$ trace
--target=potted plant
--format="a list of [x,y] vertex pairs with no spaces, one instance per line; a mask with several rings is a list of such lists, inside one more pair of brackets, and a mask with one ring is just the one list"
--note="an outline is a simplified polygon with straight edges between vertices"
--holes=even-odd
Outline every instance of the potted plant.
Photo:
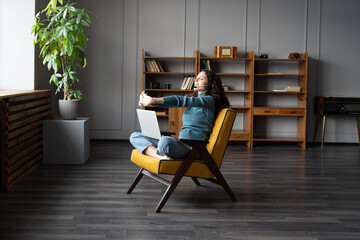
[[91,20],[88,10],[76,8],[76,3],[73,3],[69,0],[51,0],[45,9],[36,14],[35,22],[32,27],[32,35],[35,31],[34,45],[39,44],[40,55],[43,59],[43,65],[47,64],[48,71],[53,71],[49,83],[57,86],[55,94],[63,91],[64,97],[59,100],[59,107],[60,115],[65,119],[76,119],[79,102],[83,97],[83,93],[80,90],[75,88],[75,84],[79,82],[77,75],[77,67],[85,68],[87,63],[84,51],[87,45],[88,38],[84,28],[91,26]]

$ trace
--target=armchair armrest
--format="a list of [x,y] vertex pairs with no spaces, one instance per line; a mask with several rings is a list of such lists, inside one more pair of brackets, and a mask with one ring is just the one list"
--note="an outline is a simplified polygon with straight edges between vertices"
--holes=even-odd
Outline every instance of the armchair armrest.
[[206,146],[207,143],[208,145],[208,140],[200,140],[184,139],[180,139],[180,141],[192,147],[202,145],[202,146]]

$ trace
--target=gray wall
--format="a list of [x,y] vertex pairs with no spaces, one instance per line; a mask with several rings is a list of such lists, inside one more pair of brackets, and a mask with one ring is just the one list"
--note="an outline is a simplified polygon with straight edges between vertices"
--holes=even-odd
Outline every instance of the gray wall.
[[[87,68],[80,72],[82,87],[87,97],[82,103],[82,115],[91,117],[91,138],[126,139],[137,127],[137,121],[134,109],[137,107],[137,100],[141,90],[141,49],[144,48],[150,55],[169,56],[193,56],[194,49],[200,49],[203,54],[212,56],[214,45],[237,46],[239,54],[249,51],[268,53],[272,58],[287,58],[289,52],[309,52],[308,103],[308,122],[307,126],[308,140],[312,140],[315,118],[313,104],[315,95],[333,96],[360,97],[359,91],[360,87],[358,62],[356,57],[360,55],[359,41],[360,30],[357,24],[360,20],[360,16],[357,11],[360,7],[360,1],[354,0],[229,0],[109,0],[105,1],[81,0],[79,4],[95,13],[92,26],[89,31],[91,39],[87,50],[88,62]],[[357,142],[355,119],[348,117],[334,117],[328,119],[326,137],[326,142]],[[294,129],[290,124],[280,129],[275,127],[276,122],[269,121],[266,132],[271,135],[290,135],[294,133]],[[36,66],[38,88],[48,88],[48,74],[39,60]],[[41,0],[38,5],[38,11],[46,1]],[[320,141],[320,127],[317,140]]]

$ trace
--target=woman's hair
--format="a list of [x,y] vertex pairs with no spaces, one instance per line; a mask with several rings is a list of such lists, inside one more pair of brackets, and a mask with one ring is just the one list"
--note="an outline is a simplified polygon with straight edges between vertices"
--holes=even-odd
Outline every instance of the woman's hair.
[[[214,98],[215,102],[216,115],[221,109],[222,109],[230,106],[229,101],[225,95],[224,90],[221,79],[218,75],[212,71],[207,69],[203,69],[199,72],[204,72],[206,75],[208,80],[208,84],[206,86],[205,95],[210,95]],[[194,96],[197,96],[197,91],[195,91]]]

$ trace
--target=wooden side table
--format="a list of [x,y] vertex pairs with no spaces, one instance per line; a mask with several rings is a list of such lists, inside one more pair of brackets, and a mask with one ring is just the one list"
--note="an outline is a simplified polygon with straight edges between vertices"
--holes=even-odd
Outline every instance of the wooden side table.
[[358,137],[359,141],[359,147],[360,145],[360,133],[359,118],[360,112],[358,112],[358,108],[360,108],[360,98],[355,98],[333,97],[329,97],[315,96],[315,112],[317,116],[316,118],[315,129],[314,135],[313,142],[315,142],[317,130],[321,116],[323,119],[322,128],[321,149],[323,149],[324,143],[326,124],[326,120],[328,115],[351,115],[355,116],[356,120],[356,124]]

